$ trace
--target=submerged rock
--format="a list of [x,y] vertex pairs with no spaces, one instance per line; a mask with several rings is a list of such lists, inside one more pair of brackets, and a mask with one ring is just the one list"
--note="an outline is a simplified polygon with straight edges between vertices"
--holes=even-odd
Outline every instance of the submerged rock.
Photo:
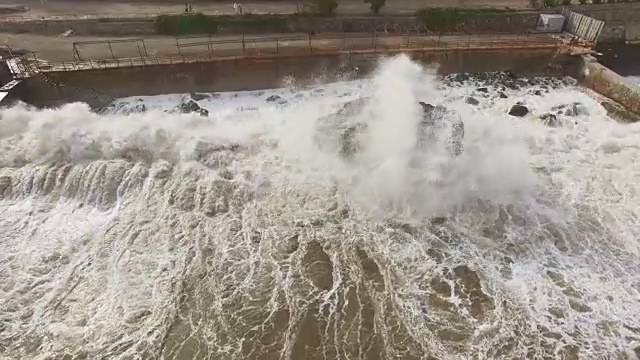
[[512,106],[512,107],[508,113],[509,115],[518,117],[522,117],[526,116],[529,112],[529,109],[525,106],[521,104],[517,104]]
[[468,104],[473,105],[475,106],[480,104],[480,102],[476,99],[472,97],[467,97],[465,101]]
[[477,88],[476,91],[484,93],[488,93],[488,88],[486,87],[479,87],[481,88]]
[[500,92],[499,95],[500,98],[505,99],[509,97],[504,93],[504,92]]
[[[439,136],[444,135],[448,137],[446,144],[447,151],[453,156],[459,156],[462,152],[463,148],[464,130],[464,124],[460,118],[453,113],[442,106],[435,106],[423,102],[419,102],[423,109],[423,117],[418,126],[418,137],[417,148],[420,150],[426,148],[429,143],[434,137],[434,135]],[[443,132],[447,127],[448,123],[450,126],[451,133]]]
[[569,107],[568,106],[564,112],[565,115],[575,117],[573,116],[588,115],[588,111],[584,105],[578,102],[574,102]]
[[283,99],[282,98],[282,97],[276,94],[267,97],[266,102],[275,102]]
[[191,100],[190,101],[181,103],[177,107],[176,105],[175,111],[182,113],[197,113],[205,117],[209,115],[209,114],[208,110],[201,108],[195,101]]
[[[368,130],[367,116],[360,116],[369,102],[370,98],[361,98],[345,103],[342,108],[335,113],[319,119],[318,126],[314,139],[319,146],[329,151],[336,151],[341,157],[348,159],[357,154],[362,146],[359,138]],[[420,102],[424,115],[417,125],[418,136],[416,150],[426,149],[434,135],[441,136],[440,132],[446,130],[451,132],[444,135],[449,137],[446,147],[454,156],[459,155],[462,151],[462,142],[464,135],[464,125],[460,119],[454,117],[452,113],[442,106],[436,106],[424,102]],[[451,126],[446,126],[449,122]]]
[[539,119],[546,125],[552,127],[557,127],[561,125],[560,121],[558,120],[556,115],[554,114],[548,113],[540,116]]
[[206,94],[198,93],[190,93],[190,98],[195,101],[199,101],[210,98],[210,95]]

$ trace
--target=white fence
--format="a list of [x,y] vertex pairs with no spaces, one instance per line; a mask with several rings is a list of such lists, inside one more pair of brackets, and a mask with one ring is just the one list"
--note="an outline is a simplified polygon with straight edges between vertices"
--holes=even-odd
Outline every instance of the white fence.
[[562,12],[566,19],[565,26],[565,31],[586,41],[596,43],[605,23],[604,21],[599,20],[574,12],[566,8],[564,8]]

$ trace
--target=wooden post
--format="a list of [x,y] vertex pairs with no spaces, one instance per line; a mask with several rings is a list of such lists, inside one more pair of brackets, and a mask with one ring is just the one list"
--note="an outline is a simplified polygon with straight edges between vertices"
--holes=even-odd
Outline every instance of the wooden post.
[[113,59],[114,58],[115,60],[115,58],[112,48],[110,41],[108,41],[108,45]]

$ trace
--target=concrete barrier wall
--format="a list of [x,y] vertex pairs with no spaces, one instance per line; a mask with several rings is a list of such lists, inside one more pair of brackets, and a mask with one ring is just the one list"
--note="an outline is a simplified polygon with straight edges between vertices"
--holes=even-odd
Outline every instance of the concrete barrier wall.
[[633,83],[597,62],[596,59],[590,56],[584,56],[579,62],[579,71],[576,77],[580,84],[593,90],[621,104],[628,110],[636,114],[640,115],[640,86]]
[[[322,83],[343,79],[351,79],[366,76],[372,72],[383,58],[377,55],[344,55],[279,58],[275,59],[244,59],[168,65],[156,65],[96,70],[89,70],[47,73],[48,77],[57,82],[67,84],[71,87],[92,89],[109,96],[118,97],[152,95],[175,93],[237,91],[257,90],[280,87],[293,84],[302,86],[315,83]],[[525,75],[545,75],[546,65],[553,61],[556,51],[552,49],[528,49],[526,50],[508,50],[476,51],[472,50],[434,53],[413,53],[412,57],[425,64],[437,65],[439,73],[478,72],[503,71],[508,70]],[[28,79],[28,89],[25,101],[37,106],[54,106],[73,101],[84,101],[71,93],[63,93],[57,88],[43,83],[37,78]]]

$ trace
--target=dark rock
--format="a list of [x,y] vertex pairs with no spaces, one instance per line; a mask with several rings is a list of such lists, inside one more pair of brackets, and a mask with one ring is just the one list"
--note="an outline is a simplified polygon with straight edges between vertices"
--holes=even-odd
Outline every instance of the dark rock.
[[510,89],[513,90],[518,90],[521,88],[514,82],[510,81],[506,83],[505,82],[505,86]]
[[455,80],[459,82],[464,82],[469,80],[470,78],[468,74],[464,73],[460,73],[455,75]]
[[146,112],[147,110],[147,108],[145,104],[138,104],[129,112],[137,113]]
[[423,102],[419,102],[419,103],[422,107],[424,112],[428,112],[433,111],[436,107],[430,104]]
[[516,79],[514,82],[515,85],[519,88],[527,87],[529,86],[528,82],[522,79]]
[[540,116],[539,119],[546,125],[552,127],[556,127],[560,126],[560,123],[557,118],[555,114],[548,113]]
[[475,106],[480,104],[480,102],[476,99],[472,97],[467,97],[465,101],[468,104],[473,105]]
[[275,102],[282,99],[282,97],[278,95],[275,94],[270,96],[265,100],[268,102]]
[[508,113],[509,115],[518,117],[522,117],[526,116],[529,112],[529,109],[525,106],[520,104],[517,104],[513,106],[512,107]]
[[542,94],[541,90],[536,90],[532,93],[537,96],[542,96]]
[[191,100],[185,103],[184,102],[179,105],[174,109],[177,111],[183,113],[197,113],[201,115],[202,116],[208,116],[209,114],[208,110],[201,108],[195,101]]
[[195,101],[200,101],[206,99],[208,99],[210,96],[208,94],[196,93],[190,93],[190,98]]
[[488,88],[486,87],[482,87],[475,89],[479,92],[486,93],[488,93]]
[[500,92],[499,95],[499,97],[505,99],[509,97],[504,93],[504,92]]
[[317,88],[319,89],[314,89],[313,92],[316,93],[320,93],[320,94],[325,92],[325,90],[321,88]]

